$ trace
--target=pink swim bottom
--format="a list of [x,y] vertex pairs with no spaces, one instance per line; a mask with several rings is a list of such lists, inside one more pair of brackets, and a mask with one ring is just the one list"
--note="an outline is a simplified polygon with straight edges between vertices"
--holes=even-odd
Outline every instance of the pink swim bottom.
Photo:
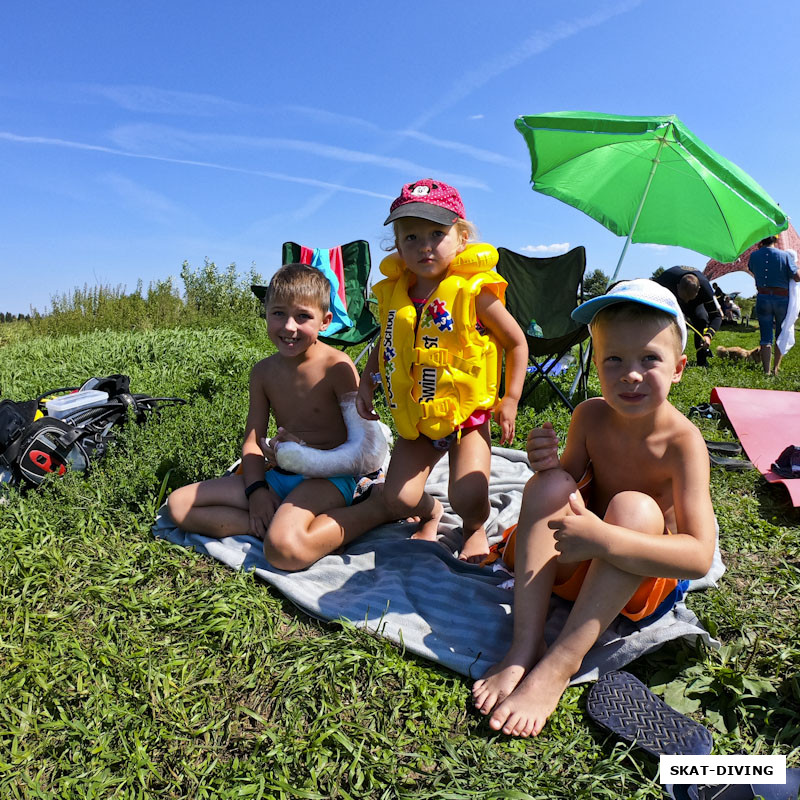
[[491,409],[478,409],[471,414],[459,427],[457,430],[447,436],[440,439],[430,440],[433,447],[437,450],[447,452],[452,445],[460,435],[473,429],[480,427],[490,419],[492,414]]

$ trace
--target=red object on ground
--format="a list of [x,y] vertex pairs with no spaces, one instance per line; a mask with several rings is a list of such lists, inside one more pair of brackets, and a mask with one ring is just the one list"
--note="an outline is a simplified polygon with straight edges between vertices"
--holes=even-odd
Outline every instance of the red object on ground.
[[800,393],[796,392],[724,387],[717,387],[711,391],[711,403],[721,403],[749,459],[769,483],[783,483],[787,488],[793,506],[800,507],[800,478],[786,479],[771,470],[771,465],[788,445],[800,445]]
[[[708,280],[712,281],[726,274],[737,271],[748,271],[750,254],[757,248],[758,243],[756,243],[739,256],[734,262],[724,263],[712,259],[708,261],[703,273]],[[778,234],[778,247],[783,250],[792,249],[800,255],[800,236],[790,222],[787,229]]]

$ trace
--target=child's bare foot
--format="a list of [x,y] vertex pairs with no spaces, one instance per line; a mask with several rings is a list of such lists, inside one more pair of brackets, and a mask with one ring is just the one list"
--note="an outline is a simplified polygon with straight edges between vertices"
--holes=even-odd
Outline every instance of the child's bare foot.
[[440,501],[434,498],[434,506],[431,515],[428,519],[419,518],[419,529],[410,537],[413,539],[438,542],[437,534],[439,522],[444,513],[443,507]]
[[484,560],[489,554],[489,546],[484,526],[481,526],[471,534],[465,537],[459,556],[459,560],[477,564]]
[[497,704],[503,701],[511,694],[529,670],[543,655],[546,650],[546,646],[543,642],[538,653],[534,658],[509,651],[501,661],[489,668],[483,676],[473,684],[472,692],[475,708],[482,714],[486,715],[490,714]]
[[550,716],[556,708],[560,699],[568,685],[572,672],[565,669],[558,659],[543,658],[516,687],[508,697],[497,706],[489,721],[490,728],[499,730],[508,735],[523,737],[535,736],[539,734]]

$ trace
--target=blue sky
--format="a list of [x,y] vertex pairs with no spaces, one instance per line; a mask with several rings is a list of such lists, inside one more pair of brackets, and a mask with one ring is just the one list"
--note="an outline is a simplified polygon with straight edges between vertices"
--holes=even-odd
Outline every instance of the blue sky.
[[[365,237],[377,266],[388,206],[404,182],[431,175],[456,185],[485,242],[544,255],[585,244],[589,268],[612,273],[624,241],[575,209],[530,190],[526,144],[513,125],[517,115],[582,109],[619,114],[675,114],[704,141],[753,176],[790,216],[800,213],[800,176],[797,167],[800,4],[793,0],[763,0],[757,4],[725,0],[536,1],[435,3],[412,0],[392,5],[374,0],[322,3],[169,1],[34,4],[13,0],[3,4],[4,45],[0,54],[0,244],[0,311],[46,310],[52,296],[86,285],[134,286],[178,274],[184,259],[197,268],[205,258],[270,275],[279,262],[281,243],[288,239],[323,248]],[[620,276],[649,276],[656,267],[683,264],[703,268],[708,257],[678,248],[632,245]],[[753,292],[752,279],[741,273],[720,279],[723,289]]]

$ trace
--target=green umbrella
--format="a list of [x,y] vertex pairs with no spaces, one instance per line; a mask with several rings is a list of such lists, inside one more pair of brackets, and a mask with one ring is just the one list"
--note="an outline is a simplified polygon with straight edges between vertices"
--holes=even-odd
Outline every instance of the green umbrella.
[[560,112],[517,118],[515,125],[527,142],[531,156],[533,189],[576,207],[618,235],[627,237],[612,280],[616,279],[630,241],[682,246],[727,263],[734,260],[754,242],[785,229],[789,220],[762,187],[737,166],[715,152],[688,130],[675,116],[651,117],[619,116],[586,112]]

